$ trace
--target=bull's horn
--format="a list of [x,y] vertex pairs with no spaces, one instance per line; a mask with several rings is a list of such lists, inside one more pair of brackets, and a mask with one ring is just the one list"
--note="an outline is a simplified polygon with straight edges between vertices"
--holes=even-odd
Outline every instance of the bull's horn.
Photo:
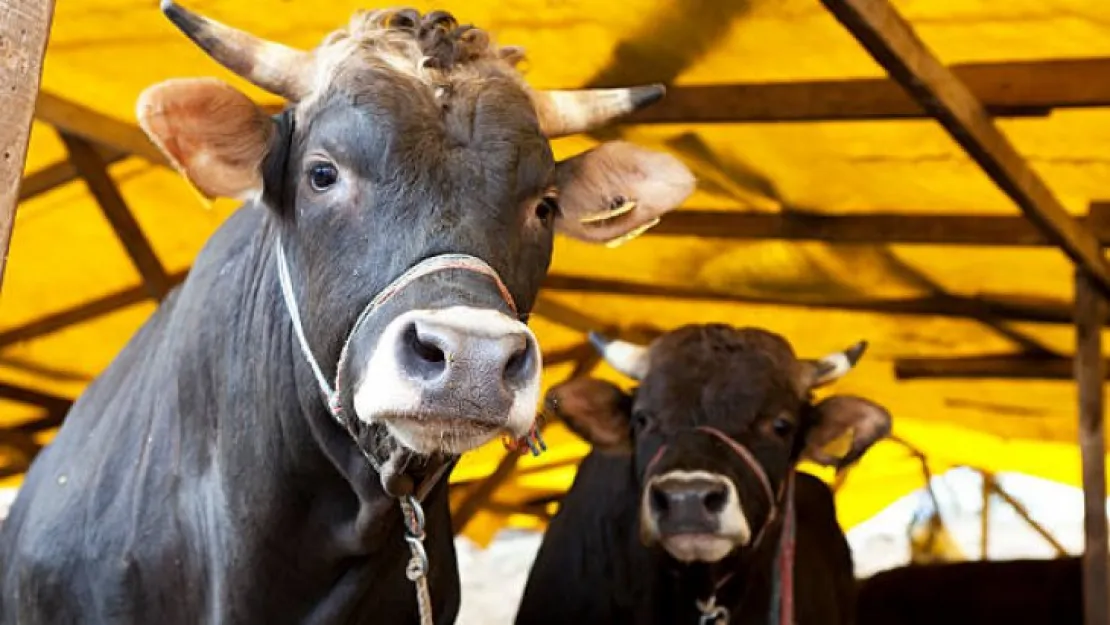
[[311,83],[313,61],[312,54],[259,38],[192,12],[178,5],[172,0],[162,0],[161,9],[168,19],[212,58],[233,72],[265,90],[294,102],[298,101],[308,94]]
[[838,380],[850,371],[860,359],[868,346],[867,341],[861,341],[845,350],[832,353],[812,363],[812,381],[808,383],[808,388],[816,388]]
[[635,380],[640,380],[647,375],[649,349],[625,341],[608,339],[595,332],[590,332],[588,336],[590,342],[598,351],[609,365],[619,372]]
[[555,90],[536,92],[535,99],[542,131],[548,138],[552,138],[590,131],[604,126],[621,117],[658,101],[665,95],[665,88],[661,83],[627,88],[572,90],[565,91]]

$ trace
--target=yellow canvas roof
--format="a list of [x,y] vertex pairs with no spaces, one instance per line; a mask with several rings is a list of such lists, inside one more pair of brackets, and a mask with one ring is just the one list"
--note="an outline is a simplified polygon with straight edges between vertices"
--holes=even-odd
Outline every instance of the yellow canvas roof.
[[[762,326],[784,334],[803,356],[817,356],[866,338],[872,346],[859,367],[833,390],[864,395],[891,408],[899,435],[925,452],[936,469],[962,464],[1028,473],[1071,484],[1080,480],[1075,384],[1065,380],[896,380],[896,358],[1014,354],[1031,344],[1065,355],[1073,353],[1074,330],[1065,323],[1006,322],[1000,328],[960,314],[894,314],[865,306],[830,307],[824,302],[992,297],[1047,302],[1066,312],[1072,297],[1072,264],[1055,248],[853,244],[646,235],[614,250],[558,239],[552,271],[566,288],[545,291],[548,300],[608,326],[671,328],[685,323],[713,321]],[[446,0],[410,3],[422,10],[441,8],[491,31],[500,43],[525,46],[530,83],[541,88],[658,81],[678,85],[880,77],[886,74],[820,4],[812,0],[560,2],[535,0]],[[627,125],[619,129],[625,138],[678,155],[699,175],[700,188],[683,209],[778,213],[797,209],[839,215],[880,213],[1018,215],[1017,210],[937,124],[929,119],[827,122]],[[72,399],[108,363],[155,307],[141,292],[139,276],[87,187],[76,181],[38,195],[19,206],[0,308],[0,382]],[[277,101],[219,67],[169,24],[153,1],[83,0],[58,3],[43,77],[44,105],[76,124],[89,112],[115,122],[93,124],[121,146],[135,145],[134,105],[143,88],[171,77],[220,76],[265,103]],[[1100,0],[899,0],[895,5],[945,64],[1110,57],[1110,4]],[[1110,198],[1110,108],[1091,108],[998,122],[1071,213],[1084,214],[1092,200]],[[206,205],[177,173],[131,156],[112,164],[111,175],[168,273],[184,272],[206,239],[236,206],[230,201]],[[307,48],[366,4],[344,0],[323,4],[301,0],[193,0],[188,7],[264,37]],[[481,539],[506,522],[531,522],[508,511],[516,503],[566,490],[584,446],[555,423],[548,432],[549,453],[526,459],[493,498],[499,503],[468,526],[469,535]],[[922,484],[919,466],[899,445],[882,442],[866,457],[837,496],[841,519],[849,527]],[[64,159],[66,151],[52,127],[36,121],[25,172],[42,172]],[[537,314],[533,323],[546,354],[580,345],[583,333]],[[459,483],[477,480],[492,473],[504,450],[497,442],[465,458],[454,477]],[[0,425],[17,426],[42,416],[43,409],[18,401],[1,402]],[[680,292],[645,296],[603,291],[613,282],[672,287]],[[564,157],[590,147],[596,139],[574,137],[555,141],[557,154]],[[85,307],[79,323],[55,330],[50,317]],[[547,369],[547,385],[568,375],[571,363]],[[572,277],[593,280],[591,288],[577,288]],[[603,366],[598,374],[621,380]]]

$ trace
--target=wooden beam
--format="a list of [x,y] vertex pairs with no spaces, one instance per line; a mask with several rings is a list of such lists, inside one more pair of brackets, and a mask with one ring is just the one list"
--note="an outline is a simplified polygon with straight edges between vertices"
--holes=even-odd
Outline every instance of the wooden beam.
[[[0,332],[0,349],[19,343],[45,336],[70,326],[89,321],[98,317],[109,314],[150,299],[146,286],[141,285],[124,289],[84,303],[78,306],[53,313],[39,319]],[[183,281],[187,275],[187,271],[180,271],[169,275],[170,285],[176,285]]]
[[71,406],[73,400],[71,399],[32,389],[0,381],[0,398],[25,404],[41,407],[49,411],[66,410]]
[[76,136],[116,151],[140,157],[152,163],[169,167],[169,162],[136,124],[129,123],[96,111],[90,108],[49,92],[41,92],[39,96],[34,117],[56,128],[59,132]]
[[1110,564],[1108,560],[1108,527],[1106,509],[1104,390],[1107,368],[1102,356],[1101,324],[1106,312],[1105,299],[1096,288],[1092,277],[1081,269],[1077,269],[1075,281],[1075,315],[1077,348],[1075,362],[1075,375],[1078,386],[1079,432],[1084,497],[1085,541],[1083,568],[1084,621],[1086,625],[1104,625],[1110,622]]
[[[932,215],[883,213],[833,215],[801,212],[765,213],[711,210],[682,209],[667,216],[643,236],[677,236],[711,238],[740,241],[768,239],[849,244],[877,244],[1035,247],[1056,246],[1046,236],[1022,216],[955,214]],[[1092,233],[1102,246],[1110,246],[1110,219],[1081,217],[1077,220]]]
[[[37,196],[67,184],[79,178],[77,171],[69,160],[65,160],[53,164],[31,173],[23,177],[19,195],[19,202],[22,203],[30,200]],[[102,161],[107,165],[111,165],[124,159],[127,155],[117,151],[104,148],[96,147],[97,152]]]
[[106,164],[99,156],[91,143],[76,136],[62,132],[61,136],[75,169],[85,182],[142,278],[150,297],[160,301],[172,287],[170,278],[128,207],[107,170]]
[[580,362],[585,359],[590,357],[595,350],[593,346],[587,342],[584,342],[573,346],[543,354],[542,363],[544,368],[558,366],[570,362]]
[[984,107],[953,72],[941,64],[887,0],[821,0],[824,4],[874,58],[927,111],[941,123],[951,136],[1035,225],[1076,263],[1087,271],[1104,294],[1110,294],[1110,273],[1097,240],[1077,223],[996,126]]
[[533,313],[565,327],[584,333],[591,331],[601,331],[613,325],[600,319],[581,312],[569,306],[541,295],[533,307]]
[[927,379],[1023,379],[1046,380],[1072,380],[1074,373],[1074,364],[1072,358],[1049,357],[1018,355],[987,355],[970,357],[910,358],[901,358],[894,361],[896,379],[902,380]]
[[29,141],[33,113],[40,84],[44,57],[54,10],[54,0],[8,0],[0,4],[0,52],[3,56],[3,68],[0,92],[0,110],[4,111],[0,119],[0,161],[0,285],[4,273]]
[[701,288],[671,286],[560,274],[549,274],[542,287],[547,290],[608,295],[647,297],[685,301],[705,301],[818,309],[831,309],[885,314],[966,318],[980,319],[992,317],[999,320],[1050,323],[1071,323],[1071,308],[1056,301],[946,296],[894,299],[805,300],[721,293]]
[[[895,81],[885,78],[859,78],[845,80],[709,85],[683,85],[670,87],[664,100],[629,117],[626,123],[650,124],[667,123],[799,122],[829,120],[879,120],[929,117],[929,113]],[[1110,58],[1092,58],[952,65],[950,70],[984,106],[989,114],[997,116],[1043,116],[1057,108],[1097,107],[1110,106],[1110,84],[1103,78],[1110,73]]]

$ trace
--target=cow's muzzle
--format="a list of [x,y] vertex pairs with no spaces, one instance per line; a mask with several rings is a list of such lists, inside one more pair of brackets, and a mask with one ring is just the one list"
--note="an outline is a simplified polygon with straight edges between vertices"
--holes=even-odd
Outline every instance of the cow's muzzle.
[[354,409],[363,422],[385,424],[398,441],[418,453],[461,453],[478,446],[505,432],[516,438],[525,434],[534,422],[540,389],[541,359],[535,336],[526,325],[496,310],[459,306],[437,310],[413,310],[400,315],[386,326],[354,390]]
[[677,560],[684,562],[717,562],[737,548],[748,544],[751,539],[751,529],[740,503],[735,484],[725,476],[704,471],[684,471],[674,470],[651,477],[644,489],[641,510],[641,539],[648,545],[658,543]]

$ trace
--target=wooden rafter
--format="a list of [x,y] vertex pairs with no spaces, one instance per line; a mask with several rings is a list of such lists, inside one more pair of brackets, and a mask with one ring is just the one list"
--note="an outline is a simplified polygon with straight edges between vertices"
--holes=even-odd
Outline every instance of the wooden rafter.
[[584,333],[592,331],[601,331],[608,328],[611,324],[547,297],[541,295],[537,300],[533,308],[533,313],[565,327]]
[[[37,196],[77,180],[79,176],[73,165],[68,159],[48,166],[24,176],[20,190],[19,197],[20,203],[25,202]],[[100,147],[96,147],[98,155],[106,165],[111,165],[124,159],[127,155],[121,152]]]
[[0,4],[0,47],[3,51],[3,87],[0,91],[0,110],[4,111],[0,119],[0,173],[0,281],[3,275],[20,191],[22,175],[29,143],[32,117],[39,90],[44,57],[54,10],[54,0],[10,0]]
[[1071,308],[1062,302],[1050,300],[1012,299],[993,297],[930,296],[898,299],[804,300],[765,296],[753,296],[724,293],[697,287],[684,287],[552,273],[544,283],[545,290],[596,294],[647,297],[674,300],[709,301],[725,303],[765,305],[817,309],[831,309],[886,314],[984,319],[993,318],[998,320],[1049,323],[1071,323]]
[[149,295],[160,301],[173,286],[170,278],[128,207],[108,172],[106,164],[91,143],[79,137],[64,132],[60,135],[75,169],[87,186],[142,278]]
[[984,107],[953,72],[941,64],[887,0],[821,0],[824,4],[874,58],[953,138],[1046,237],[1061,248],[1074,262],[1087,271],[1104,294],[1110,294],[1110,272],[1098,241],[1069,215],[1058,200],[997,127]]
[[0,398],[25,404],[41,407],[52,412],[68,410],[72,403],[71,399],[40,391],[0,381]]
[[[929,113],[894,80],[883,78],[671,87],[663,101],[630,117],[627,123],[713,123],[899,119],[928,117]],[[1095,107],[1110,106],[1110,86],[1104,78],[1110,73],[1110,58],[1081,59],[952,65],[949,71],[967,85],[972,95],[982,102],[988,113],[997,116],[1043,116],[1057,108]]]
[[[123,289],[73,307],[56,312],[22,325],[13,327],[0,332],[0,349],[22,342],[45,336],[70,326],[86,322],[148,300],[150,296],[146,286],[140,285]],[[176,285],[183,281],[187,275],[187,270],[168,274],[170,285]]]
[[35,118],[52,126],[62,133],[73,135],[115,151],[140,157],[154,164],[169,166],[168,162],[163,155],[136,124],[126,122],[96,111],[86,106],[49,92],[41,92],[35,110]]
[[894,364],[896,378],[900,380],[929,379],[1022,379],[1045,380],[1072,380],[1074,376],[1074,361],[1070,358],[1047,356],[1019,355],[987,355],[968,357],[907,358],[895,359]]
[[[731,240],[780,240],[854,244],[890,244],[1027,247],[1056,245],[1022,216],[957,214],[924,215],[883,213],[833,215],[797,212],[768,213],[682,209],[667,216],[644,236],[685,236]],[[1105,216],[1105,205],[1096,205],[1101,214],[1078,219],[1103,246],[1110,246],[1110,221]]]

